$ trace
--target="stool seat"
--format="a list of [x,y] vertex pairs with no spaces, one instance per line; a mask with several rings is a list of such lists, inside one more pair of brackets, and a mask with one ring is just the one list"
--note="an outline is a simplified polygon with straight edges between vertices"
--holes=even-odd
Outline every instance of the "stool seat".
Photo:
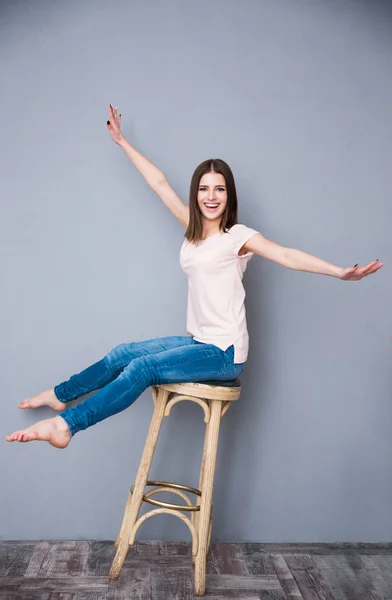
[[191,383],[180,383],[160,384],[156,386],[167,391],[203,399],[208,400],[234,401],[240,397],[241,387],[240,379],[229,381],[207,381]]
[[201,384],[220,387],[241,387],[241,383],[239,379],[234,379],[236,380],[219,381],[219,380],[215,381],[215,380],[208,381],[204,381],[200,382]]

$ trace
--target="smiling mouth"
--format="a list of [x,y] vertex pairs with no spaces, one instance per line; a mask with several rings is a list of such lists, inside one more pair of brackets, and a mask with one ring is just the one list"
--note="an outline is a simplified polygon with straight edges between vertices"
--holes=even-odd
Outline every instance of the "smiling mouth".
[[206,208],[210,210],[214,210],[219,207],[219,203],[205,203],[205,202],[203,203]]

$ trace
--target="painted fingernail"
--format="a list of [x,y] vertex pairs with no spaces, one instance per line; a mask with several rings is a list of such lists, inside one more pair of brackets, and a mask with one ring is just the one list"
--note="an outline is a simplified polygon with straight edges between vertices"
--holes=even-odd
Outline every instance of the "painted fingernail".
[[355,266],[354,264],[354,268],[358,266],[358,262]]
[[110,103],[110,107],[113,108],[111,104]]
[[110,125],[110,121],[108,119],[107,124],[108,125]]

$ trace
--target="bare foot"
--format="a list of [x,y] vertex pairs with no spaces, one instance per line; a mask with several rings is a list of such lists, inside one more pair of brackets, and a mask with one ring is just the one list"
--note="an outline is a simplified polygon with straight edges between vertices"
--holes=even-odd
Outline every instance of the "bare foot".
[[13,441],[26,442],[37,440],[50,442],[48,443],[57,448],[66,448],[72,438],[67,424],[63,418],[59,416],[53,418],[41,421],[24,430],[14,432],[12,435],[6,437],[6,441],[13,442]]
[[48,406],[53,409],[57,411],[63,411],[66,407],[64,403],[58,400],[54,393],[54,389],[49,389],[33,397],[26,399],[19,404],[18,408],[24,409],[29,408],[35,408],[43,406]]

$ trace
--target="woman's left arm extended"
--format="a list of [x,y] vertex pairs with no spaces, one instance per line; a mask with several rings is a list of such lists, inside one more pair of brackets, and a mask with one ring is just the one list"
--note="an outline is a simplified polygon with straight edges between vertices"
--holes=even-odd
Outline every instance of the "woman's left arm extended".
[[338,267],[312,255],[296,249],[284,247],[272,241],[267,239],[259,233],[257,233],[249,239],[243,247],[244,250],[252,252],[270,260],[274,261],[283,266],[294,270],[303,271],[318,274],[333,276],[339,279],[346,280],[360,280],[366,276],[377,272],[383,265],[378,259],[358,269],[358,264],[353,267],[347,268]]

